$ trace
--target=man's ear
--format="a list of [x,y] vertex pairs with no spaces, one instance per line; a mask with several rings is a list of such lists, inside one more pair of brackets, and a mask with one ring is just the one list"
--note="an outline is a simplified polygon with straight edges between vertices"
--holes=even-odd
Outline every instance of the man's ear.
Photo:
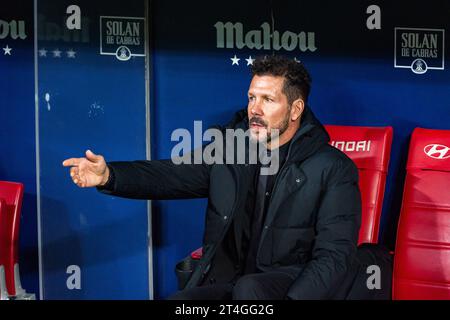
[[296,121],[301,117],[303,113],[305,108],[305,104],[303,100],[302,99],[298,99],[293,102],[291,112],[291,119],[292,121]]

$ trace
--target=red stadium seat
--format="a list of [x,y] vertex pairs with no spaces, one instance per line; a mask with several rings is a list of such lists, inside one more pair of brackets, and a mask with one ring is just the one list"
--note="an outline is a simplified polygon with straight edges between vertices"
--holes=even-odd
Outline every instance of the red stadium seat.
[[362,202],[362,219],[359,237],[359,244],[366,243],[378,244],[379,229],[385,190],[386,178],[388,170],[393,135],[393,131],[392,127],[372,127],[338,126],[329,125],[325,127],[330,136],[332,145],[347,154],[355,163],[359,171],[360,181],[359,183],[361,192]]
[[25,295],[25,290],[22,289],[20,281],[19,268],[18,248],[19,242],[19,231],[21,214],[21,210],[24,188],[23,184],[0,181],[0,196],[3,200],[2,211],[0,215],[0,259],[1,263],[4,267],[6,282],[6,286],[9,296],[21,296]]
[[396,244],[396,255],[394,260],[393,299],[398,300],[434,299],[450,300],[450,158],[450,131],[436,130],[416,129],[412,136],[409,153],[401,214],[400,215]]
[[191,253],[191,258],[195,260],[200,260],[202,258],[203,254],[203,248],[200,248],[195,251]]

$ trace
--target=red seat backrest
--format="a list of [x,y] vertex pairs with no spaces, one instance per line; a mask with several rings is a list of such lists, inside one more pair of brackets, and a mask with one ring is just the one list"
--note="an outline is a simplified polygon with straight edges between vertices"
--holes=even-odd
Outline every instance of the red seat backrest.
[[419,128],[414,131],[411,139],[404,190],[402,207],[397,234],[393,284],[393,299],[450,299],[450,130],[428,130]]
[[[9,295],[8,294],[6,287],[6,279],[4,269],[4,259],[5,255],[3,252],[3,246],[0,246],[0,300],[7,300]],[[1,197],[0,200],[0,221],[4,221],[4,217],[7,213],[7,206],[5,200],[4,201]],[[1,239],[1,234],[0,237]]]
[[6,209],[0,217],[0,245],[1,261],[5,268],[7,290],[9,294],[14,296],[16,292],[14,272],[15,265],[19,263],[18,255],[19,237],[19,233],[22,203],[24,188],[23,184],[18,183],[6,182],[0,181],[0,198],[2,198],[6,204]]
[[393,131],[392,127],[373,127],[339,126],[327,125],[325,127],[330,136],[331,140],[330,144],[347,154],[347,156],[353,160],[359,171],[359,184],[361,192],[362,202],[362,217],[361,226],[359,234],[359,244],[366,243],[378,243],[379,229],[385,190],[386,180],[388,169],[393,135]]

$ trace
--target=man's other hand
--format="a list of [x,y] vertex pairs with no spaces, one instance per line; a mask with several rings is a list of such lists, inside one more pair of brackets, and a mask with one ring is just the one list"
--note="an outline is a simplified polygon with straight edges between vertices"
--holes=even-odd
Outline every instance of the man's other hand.
[[85,158],[76,158],[68,159],[63,162],[63,167],[70,167],[70,175],[73,181],[77,186],[81,188],[85,188],[103,186],[107,183],[110,174],[109,169],[106,164],[104,157],[100,155],[95,155],[92,151],[88,150]]

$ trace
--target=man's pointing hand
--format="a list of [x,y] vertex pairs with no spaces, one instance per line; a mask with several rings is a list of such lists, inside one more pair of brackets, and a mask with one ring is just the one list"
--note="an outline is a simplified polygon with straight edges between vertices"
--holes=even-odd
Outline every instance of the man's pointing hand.
[[68,159],[63,162],[63,167],[70,167],[70,175],[73,181],[78,187],[83,188],[95,187],[102,186],[106,184],[109,178],[110,173],[105,161],[104,157],[100,155],[95,155],[92,151],[88,150],[85,158],[74,158]]

